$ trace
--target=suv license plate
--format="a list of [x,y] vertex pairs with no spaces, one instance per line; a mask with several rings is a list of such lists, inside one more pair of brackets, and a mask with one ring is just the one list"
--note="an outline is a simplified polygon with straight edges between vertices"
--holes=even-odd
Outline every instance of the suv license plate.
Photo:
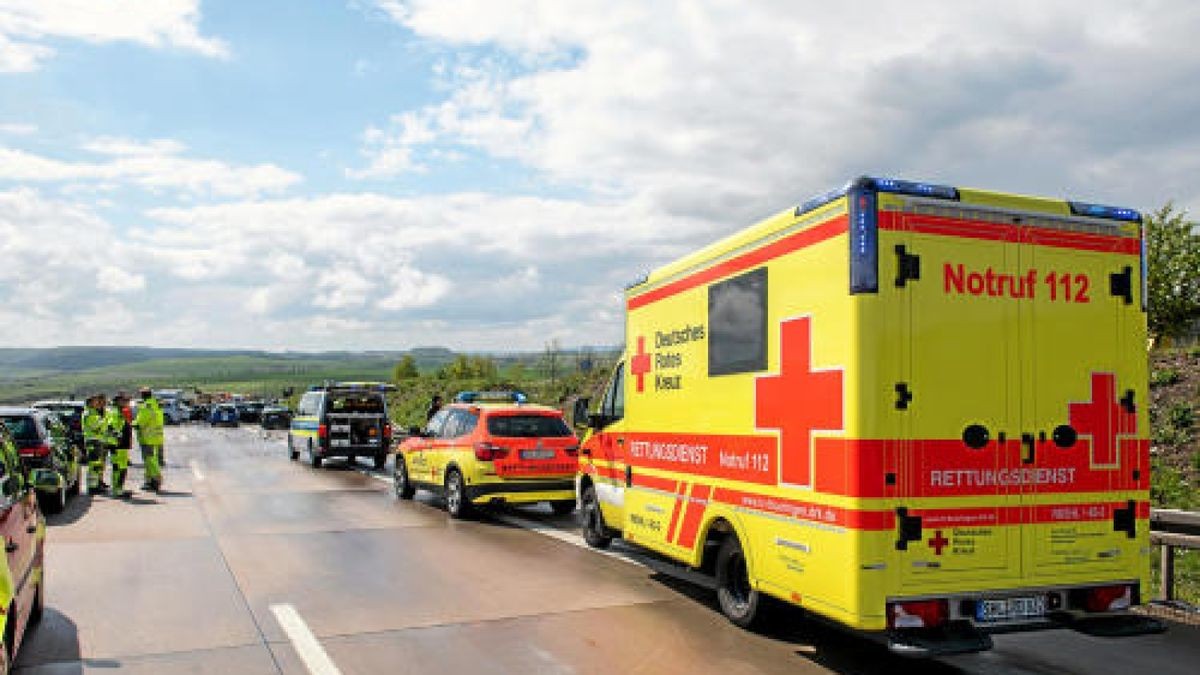
[[520,455],[521,459],[533,460],[534,459],[550,459],[554,458],[555,454],[554,450],[544,449],[539,450],[524,450],[520,451]]
[[350,445],[350,441],[343,439],[333,439],[330,444],[334,447],[346,447]]
[[1041,596],[1028,596],[1003,599],[996,599],[982,600],[977,603],[975,615],[976,620],[980,622],[990,622],[1036,618],[1044,616],[1046,612],[1046,598]]

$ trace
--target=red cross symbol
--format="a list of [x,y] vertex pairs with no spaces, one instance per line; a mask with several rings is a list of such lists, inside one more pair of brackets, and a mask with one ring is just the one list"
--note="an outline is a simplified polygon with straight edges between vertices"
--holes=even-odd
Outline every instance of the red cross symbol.
[[792,485],[811,486],[812,432],[816,430],[834,430],[843,428],[843,374],[841,370],[812,371],[811,366],[811,329],[809,316],[781,323],[780,358],[780,374],[760,377],[756,380],[756,426],[760,429],[776,429],[780,431],[780,452],[781,482]]
[[1091,402],[1068,404],[1070,424],[1081,436],[1091,436],[1091,468],[1109,467],[1115,468],[1119,467],[1118,436],[1137,434],[1137,414],[1127,411],[1117,401],[1115,376],[1110,373],[1091,373]]
[[928,545],[935,550],[935,555],[941,556],[942,550],[950,543],[949,540],[944,537],[942,530],[937,530],[934,538],[928,540]]
[[637,353],[630,359],[630,369],[632,374],[637,378],[636,391],[640,393],[644,391],[644,377],[652,370],[652,354],[645,351],[645,339],[642,335],[637,338]]

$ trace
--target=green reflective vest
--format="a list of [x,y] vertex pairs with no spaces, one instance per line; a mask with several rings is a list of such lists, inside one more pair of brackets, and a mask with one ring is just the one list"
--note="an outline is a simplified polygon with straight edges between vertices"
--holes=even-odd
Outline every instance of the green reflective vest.
[[108,443],[110,438],[110,432],[106,417],[106,415],[91,407],[88,407],[83,416],[81,424],[84,435],[85,441],[98,441],[104,443]]
[[142,445],[154,445],[159,446],[163,445],[164,436],[163,432],[164,424],[164,415],[156,398],[150,398],[142,401],[138,408],[133,422],[136,432],[138,443]]

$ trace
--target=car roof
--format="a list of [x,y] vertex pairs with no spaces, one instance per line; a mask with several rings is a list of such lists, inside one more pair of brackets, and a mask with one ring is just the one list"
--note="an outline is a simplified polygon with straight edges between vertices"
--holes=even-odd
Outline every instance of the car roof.
[[0,415],[24,415],[45,414],[46,411],[30,407],[12,406],[0,406]]
[[497,403],[484,402],[478,403],[456,403],[446,405],[450,408],[470,410],[480,410],[489,414],[500,413],[524,413],[544,415],[553,415],[562,416],[562,412],[556,408],[541,405],[531,404]]

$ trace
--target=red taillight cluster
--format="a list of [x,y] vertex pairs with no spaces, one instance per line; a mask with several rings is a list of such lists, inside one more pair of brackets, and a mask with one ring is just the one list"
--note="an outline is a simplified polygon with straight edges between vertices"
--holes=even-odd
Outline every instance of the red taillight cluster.
[[493,461],[497,459],[502,459],[508,455],[508,449],[486,442],[477,442],[474,446],[474,453],[476,458],[483,461]]
[[383,430],[383,435],[386,440],[391,441],[393,434],[393,428],[390,422],[385,424]]
[[19,448],[19,454],[29,456],[44,457],[51,454],[51,450],[50,446],[44,444]]
[[890,603],[888,607],[888,626],[893,629],[900,628],[924,628],[940,626],[947,621],[949,613],[949,605],[946,599],[935,599],[932,600],[909,601]]
[[1088,589],[1085,596],[1085,609],[1089,612],[1098,612],[1117,611],[1127,609],[1132,605],[1132,595],[1130,586],[1125,585],[1116,585],[1092,588]]
[[328,425],[324,424],[319,424],[318,429],[318,436],[320,439],[324,439],[328,438]]
[[564,448],[564,452],[570,457],[574,457],[578,455],[580,449],[580,445],[573,445]]

